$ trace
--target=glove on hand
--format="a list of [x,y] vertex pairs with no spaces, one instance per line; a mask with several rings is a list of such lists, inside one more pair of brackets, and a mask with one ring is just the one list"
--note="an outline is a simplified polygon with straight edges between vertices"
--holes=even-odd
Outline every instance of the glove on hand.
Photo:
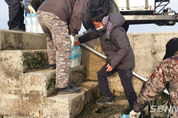
[[133,110],[129,113],[129,117],[132,118],[139,118],[140,114],[142,113],[140,112],[136,112]]

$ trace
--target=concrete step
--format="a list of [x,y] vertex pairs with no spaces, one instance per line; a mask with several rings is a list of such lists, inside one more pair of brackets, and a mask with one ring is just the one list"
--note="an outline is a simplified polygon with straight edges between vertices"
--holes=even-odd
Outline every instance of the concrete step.
[[6,76],[14,76],[18,77],[19,73],[21,73],[29,71],[36,69],[43,69],[47,68],[48,64],[48,59],[46,50],[2,50],[4,51],[0,51],[0,64],[1,66],[0,71],[4,71],[2,72],[6,73]]
[[46,38],[45,40],[46,36],[44,34],[28,33],[19,31],[7,30],[0,30],[0,50],[20,50],[37,49],[46,49]]
[[18,93],[21,85],[20,86],[19,78],[20,74],[23,74],[23,72],[32,71],[30,70],[38,69],[47,68],[48,64],[47,58],[47,54],[45,50],[22,50],[2,50],[4,51],[0,51],[0,91],[3,91],[3,93],[8,94]]
[[[5,116],[8,118],[34,118],[73,118],[77,115],[89,104],[93,103],[100,95],[100,91],[98,87],[98,83],[95,81],[96,82],[91,81],[87,81],[80,84],[79,88],[81,88],[81,92],[80,93],[66,94],[59,94],[55,96],[47,97],[44,96],[39,93],[35,89],[32,93],[32,91],[28,94],[22,94],[18,97],[20,98],[12,99],[14,100],[11,105],[7,100],[7,102],[3,101],[4,102],[10,106],[8,108],[7,105],[5,110],[2,106],[0,112],[0,115]],[[2,99],[4,100],[9,98],[6,97],[5,99],[5,95],[3,95],[0,100]],[[15,101],[16,102],[16,107],[15,109],[13,105]],[[18,101],[15,100],[20,100]]]
[[48,118],[73,118],[79,114],[84,108],[85,107],[89,104],[93,103],[100,95],[100,91],[97,82],[93,82],[89,81],[81,84],[80,88],[82,89],[82,92],[77,94],[67,94],[65,95],[63,94],[52,97],[48,97],[46,100],[46,103],[44,104],[43,113],[43,117]]
[[6,115],[10,115],[10,114],[12,115],[20,112],[20,100],[19,93],[10,93],[12,94],[8,93],[5,93],[1,91],[0,94],[0,117],[2,114],[2,116]]
[[[28,111],[32,110],[31,111],[35,110],[35,114],[37,111],[41,113],[41,108],[44,103],[46,96],[47,91],[52,87],[54,87],[55,81],[55,69],[44,69],[46,70],[34,71],[35,72],[21,73],[18,80],[17,78],[15,83],[14,84],[14,79],[7,78],[3,80],[0,79],[2,81],[2,85],[0,86],[0,115],[6,115],[23,114],[26,118]],[[83,65],[76,67],[71,69],[70,78],[70,82],[75,86],[79,86],[84,80],[85,82],[85,70]]]
[[[120,97],[116,96],[115,99],[115,103],[111,105],[101,105],[93,104],[89,106],[85,109],[78,115],[77,116],[76,118],[120,118],[123,113],[126,113],[124,114],[128,113],[129,109],[129,107],[127,99],[124,97]],[[97,100],[100,100],[102,98],[104,97],[102,97]]]
[[[56,70],[54,69],[47,69],[43,70],[37,71],[25,73],[20,75],[20,77],[19,77],[21,85],[23,95],[24,94],[28,94],[32,92],[33,91],[37,91],[44,96],[46,96],[48,91],[54,87],[56,78]],[[85,70],[84,66],[80,65],[82,66],[78,66],[74,68],[71,68],[70,71],[70,83],[75,86],[76,86],[80,85],[84,80],[85,82]]]

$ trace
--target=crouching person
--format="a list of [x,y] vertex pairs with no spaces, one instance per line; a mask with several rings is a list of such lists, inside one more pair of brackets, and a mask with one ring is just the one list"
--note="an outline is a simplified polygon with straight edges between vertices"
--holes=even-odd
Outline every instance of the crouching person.
[[[138,118],[140,113],[150,101],[154,100],[156,96],[157,96],[166,88],[168,89],[171,101],[174,106],[174,108],[178,109],[178,38],[173,38],[167,43],[166,48],[166,53],[164,57],[164,60],[157,66],[150,79],[145,83],[144,83],[143,87],[142,87],[137,100],[134,104],[133,110],[130,113],[130,117],[133,118]],[[174,113],[173,118],[178,118],[178,111],[175,110]]]

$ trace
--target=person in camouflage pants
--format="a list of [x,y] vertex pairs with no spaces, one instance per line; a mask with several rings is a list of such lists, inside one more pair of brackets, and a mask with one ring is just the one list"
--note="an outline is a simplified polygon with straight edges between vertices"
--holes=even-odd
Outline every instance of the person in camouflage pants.
[[[48,61],[50,65],[52,65],[56,64],[56,78],[60,78],[61,79],[56,79],[56,87],[59,88],[65,88],[69,83],[69,74],[70,58],[71,44],[71,40],[68,32],[68,28],[67,24],[58,17],[53,14],[52,13],[39,11],[38,14],[38,19],[42,26],[44,31],[47,35],[47,45]],[[50,29],[49,31],[47,28],[47,27]]]
[[38,19],[41,26],[43,30],[47,36],[46,40],[47,42],[47,48],[49,67],[53,69],[57,68],[56,69],[56,81],[55,86],[54,88],[49,90],[49,91],[46,96],[50,96],[59,92],[62,93],[71,93],[78,92],[81,90],[71,86],[69,83],[70,65],[70,56],[72,44],[72,42],[69,35],[73,35],[77,34],[81,27],[82,20],[84,13],[84,9],[86,1],[87,0],[45,0],[40,6],[38,9],[37,14]]
[[[147,104],[151,101],[155,99],[155,97],[161,93],[165,88],[167,88],[169,92],[171,101],[174,106],[175,109],[173,117],[176,118],[178,118],[178,111],[175,110],[178,109],[178,38],[173,38],[167,43],[166,48],[166,54],[163,61],[157,66],[150,79],[145,83],[144,83],[143,87],[142,87],[136,102],[134,104],[134,108],[133,106],[134,112],[133,109],[130,113],[131,118],[135,118],[131,116],[134,116],[138,112],[142,111]],[[167,86],[168,84],[168,88]]]

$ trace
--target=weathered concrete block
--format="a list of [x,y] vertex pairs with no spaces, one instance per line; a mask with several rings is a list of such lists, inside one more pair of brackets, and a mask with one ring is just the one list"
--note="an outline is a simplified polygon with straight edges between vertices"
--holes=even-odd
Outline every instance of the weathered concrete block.
[[47,92],[47,90],[48,90],[52,87],[54,87],[55,81],[56,73],[54,69],[47,69],[45,70],[37,71],[25,73],[20,75],[20,77],[19,77],[21,85],[23,95],[24,94],[28,94],[33,91],[40,91],[40,93],[38,93],[43,95],[41,96],[46,96]]
[[81,65],[70,69],[70,77],[69,75],[70,82],[72,85],[77,86],[81,84],[82,82],[86,80],[86,71],[85,66]]
[[[79,87],[81,88],[81,92],[80,93],[66,94],[59,94],[54,96],[48,97],[43,96],[38,90],[30,91],[30,93],[26,94],[21,94],[20,98],[16,99],[15,97],[15,100],[20,100],[18,101],[13,101],[11,102],[16,102],[17,106],[13,106],[12,108],[9,108],[8,101],[4,101],[8,106],[6,106],[9,111],[6,110],[0,111],[0,114],[5,116],[7,118],[73,118],[77,115],[82,111],[84,107],[92,103],[101,95],[100,92],[97,82],[85,81],[87,82],[83,82]],[[5,109],[2,107],[0,107],[1,109]],[[8,97],[7,100],[9,99]]]
[[42,69],[47,68],[48,64],[48,59],[47,55],[46,50],[7,50],[3,51],[0,51],[0,62],[1,68],[0,72],[5,72],[3,73],[7,75],[5,76],[14,77],[18,77],[20,72],[21,73],[26,72],[35,69]]
[[101,95],[100,90],[98,86],[98,82],[96,81],[86,81],[88,82],[84,82],[79,86],[85,91],[84,94],[85,97],[84,104],[89,105],[91,103],[95,102],[96,99]]
[[31,118],[39,118],[40,114],[41,115],[43,107],[45,97],[44,97],[42,92],[37,90],[32,90],[28,93],[21,93],[20,96],[20,110],[17,114],[16,112],[17,116],[18,114],[22,114],[26,116],[29,116]]
[[[47,91],[54,87],[56,78],[56,70],[54,69],[47,69],[43,70],[37,71],[25,73],[20,75],[20,82],[23,94],[28,94],[32,91],[39,91],[39,94],[43,94],[41,95],[45,96],[47,95]],[[80,65],[82,66],[75,67],[77,68],[72,68],[70,74],[70,83],[75,86],[80,85],[84,80],[85,82],[85,71],[84,66]]]
[[[97,82],[85,82],[80,86],[83,88],[81,93],[69,94],[63,94],[52,97],[48,97],[44,106],[43,113],[43,117],[48,118],[73,118],[80,113],[83,109],[85,105],[87,105],[88,102],[85,101],[94,101],[94,98],[95,100],[97,96],[98,98],[100,94],[98,87]],[[91,95],[95,94],[96,97],[93,96]],[[91,97],[88,97],[89,93]]]
[[20,50],[35,49],[46,49],[46,36],[44,34],[28,33],[19,31],[5,30],[0,30],[0,50],[18,50],[22,49]]
[[[0,79],[1,83],[0,82],[1,87],[0,92],[0,104],[0,108],[4,110],[0,110],[0,114],[10,115],[13,114],[18,114],[29,115],[29,114],[33,116],[38,117],[42,111],[40,110],[42,109],[47,92],[51,87],[54,87],[56,74],[56,70],[54,69],[45,69],[45,70],[23,73],[20,74],[18,79],[8,78],[4,78],[4,80]],[[76,86],[82,83],[85,79],[85,70],[83,65],[71,69],[70,79],[70,83]],[[17,109],[13,110],[14,106]]]
[[[29,116],[19,115],[16,115],[12,116],[2,116],[2,118],[31,118]],[[1,117],[0,116],[0,118],[1,118]]]
[[14,94],[10,94],[0,93],[0,115],[5,115],[10,114],[12,115],[20,112],[20,100],[19,95]]

